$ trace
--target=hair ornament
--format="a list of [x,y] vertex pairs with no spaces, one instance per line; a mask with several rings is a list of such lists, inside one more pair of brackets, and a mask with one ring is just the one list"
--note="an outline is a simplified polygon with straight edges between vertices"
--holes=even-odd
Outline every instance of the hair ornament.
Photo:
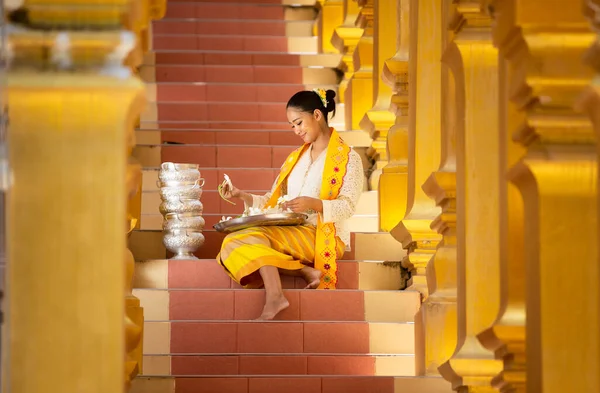
[[314,92],[318,95],[322,102],[324,107],[327,108],[328,102],[328,101],[326,98],[326,90],[319,88],[317,89],[313,89],[313,93]]

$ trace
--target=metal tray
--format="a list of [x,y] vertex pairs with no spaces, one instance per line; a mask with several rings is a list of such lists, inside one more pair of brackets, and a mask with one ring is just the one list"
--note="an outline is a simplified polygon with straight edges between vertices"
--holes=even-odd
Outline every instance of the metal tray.
[[308,215],[301,213],[276,213],[272,214],[258,215],[236,218],[219,223],[213,226],[219,232],[229,233],[253,227],[264,226],[292,226],[305,224]]

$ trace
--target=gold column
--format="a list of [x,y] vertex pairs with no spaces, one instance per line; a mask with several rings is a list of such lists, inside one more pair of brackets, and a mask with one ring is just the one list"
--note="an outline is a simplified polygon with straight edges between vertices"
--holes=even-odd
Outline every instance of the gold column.
[[391,110],[395,115],[394,125],[388,130],[386,139],[388,163],[382,170],[378,185],[380,230],[389,232],[399,223],[406,213],[407,182],[408,168],[408,114],[409,110],[408,95],[409,33],[410,0],[401,0],[399,5],[398,20],[399,35],[397,44],[398,48],[395,55],[386,60],[382,70],[382,80],[391,87],[393,93],[391,97]]
[[343,0],[318,0],[320,11],[317,22],[317,32],[319,43],[319,53],[339,53],[338,48],[331,42],[335,29],[342,24],[344,20],[343,7]]
[[493,323],[498,313],[499,307],[499,208],[500,174],[498,153],[500,140],[498,122],[498,53],[491,40],[491,22],[488,16],[481,12],[479,1],[454,1],[450,26],[454,33],[454,39],[448,45],[445,56],[454,77],[457,94],[456,111],[457,124],[456,133],[457,230],[457,349],[450,359],[439,368],[440,374],[451,383],[454,390],[460,391],[494,392],[491,381],[500,372],[501,364],[477,339],[477,335]]
[[[512,132],[524,122],[523,115],[509,99],[509,85],[514,76],[514,71],[505,59],[505,55],[501,52],[499,56],[499,123],[500,141],[499,145],[500,175],[499,205],[500,211],[500,273],[499,277],[500,287],[500,311],[496,320],[491,327],[478,335],[480,342],[487,348],[495,352],[496,358],[503,361],[503,367],[500,373],[491,384],[502,393],[526,392],[526,368],[525,335],[526,316],[525,303],[525,285],[526,277],[524,256],[525,250],[523,237],[524,233],[523,201],[516,186],[511,183],[507,175],[510,170],[521,158],[526,150],[513,140]],[[503,39],[497,28],[494,32],[494,42],[497,46]]]
[[358,130],[360,122],[365,114],[371,107],[373,103],[373,4],[374,0],[358,0],[358,3],[361,8],[360,13],[355,24],[364,31],[353,54],[353,67],[355,71],[346,88],[344,101],[345,105],[345,113],[346,127],[351,130]]
[[[126,311],[125,315],[126,337],[126,354],[125,377],[126,390],[129,390],[131,382],[143,369],[143,340],[144,312],[140,304],[140,300],[133,295],[132,291],[135,262],[132,252],[127,248],[125,252],[126,281],[125,294]],[[163,18],[166,12],[166,0],[136,0],[131,5],[131,11],[125,20],[124,26],[134,33],[137,38],[135,46],[126,59],[125,63],[134,75],[138,75],[138,67],[143,63],[143,56],[149,49],[150,21]],[[127,206],[127,236],[131,235],[133,229],[139,229],[141,220],[142,184],[142,165],[131,155],[136,144],[135,135],[135,129],[139,124],[139,112],[135,113],[135,125],[129,128],[127,152],[128,157],[127,180],[128,201]]]
[[370,178],[370,190],[378,190],[379,180],[383,167],[387,164],[387,148],[386,144],[388,131],[394,124],[396,116],[391,112],[393,89],[383,78],[383,69],[387,60],[394,56],[398,49],[399,25],[399,13],[400,9],[398,0],[381,0],[374,2],[373,15],[374,19],[373,26],[373,41],[374,45],[373,68],[373,107],[367,111],[359,124],[362,130],[367,131],[373,141],[367,153],[369,157],[375,162],[375,169]]
[[343,56],[341,66],[345,73],[344,78],[340,84],[338,97],[341,103],[345,103],[345,94],[348,84],[354,73],[353,55],[360,38],[365,30],[355,25],[360,12],[360,7],[355,0],[343,0],[343,16],[344,14],[343,24],[335,28],[331,42]]
[[491,4],[491,12],[497,19],[495,24],[499,47],[513,68],[510,84],[512,100],[525,117],[524,122],[511,131],[515,140],[524,146],[526,154],[509,172],[510,179],[518,188],[523,199],[526,293],[527,324],[526,328],[527,392],[600,392],[600,349],[598,333],[600,329],[600,272],[598,260],[597,179],[597,156],[593,128],[588,118],[572,108],[576,101],[593,77],[593,72],[582,61],[583,55],[596,39],[580,9],[568,1],[521,0],[517,1],[496,1]]
[[[454,76],[449,67],[456,63],[452,55],[457,52],[451,50],[442,56],[441,93],[441,137],[440,166],[438,170],[432,173],[423,186],[423,190],[441,209],[441,214],[431,223],[431,228],[437,231],[442,237],[435,254],[427,266],[426,273],[429,294],[416,317],[422,330],[424,357],[418,360],[417,367],[421,374],[437,375],[439,366],[448,360],[455,351],[457,342],[457,325],[456,282],[457,265],[456,238],[456,129],[464,129],[464,117],[457,116],[457,103],[464,103],[464,89],[456,89]],[[451,1],[447,0],[443,2],[441,23],[443,27],[449,25]],[[445,30],[442,39],[442,47],[445,48],[451,39],[453,31]]]
[[[9,164],[15,180],[8,194],[8,306],[7,325],[10,335],[4,388],[12,393],[82,393],[122,392],[124,388],[124,302],[125,270],[123,264],[125,241],[123,230],[127,196],[126,175],[127,135],[143,102],[143,84],[120,65],[132,45],[133,35],[119,31],[90,32],[33,30],[23,27],[8,38],[14,55],[8,82],[9,118]],[[114,6],[89,8],[89,15],[74,8],[49,4],[39,8],[32,2],[25,5],[31,9],[30,19],[33,26],[114,24],[124,10]],[[94,20],[94,11],[102,10]]]
[[408,188],[406,213],[402,221],[391,230],[391,234],[407,249],[408,253],[402,264],[411,270],[412,276],[409,285],[427,297],[426,267],[432,257],[441,238],[437,232],[430,228],[431,223],[438,215],[440,210],[421,188],[431,173],[439,169],[439,154],[441,141],[440,120],[442,33],[442,0],[411,0],[409,7],[409,23],[410,27],[408,85],[410,106],[408,113],[408,158],[407,162],[408,172]]

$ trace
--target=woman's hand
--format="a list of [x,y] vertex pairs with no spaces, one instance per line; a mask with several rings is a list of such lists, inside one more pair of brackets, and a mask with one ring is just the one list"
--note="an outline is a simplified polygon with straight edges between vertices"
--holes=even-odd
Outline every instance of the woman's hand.
[[236,204],[228,199],[234,198],[241,199],[247,206],[252,206],[253,202],[253,196],[250,194],[240,190],[236,187],[231,184],[224,182],[225,183],[219,187],[219,193],[223,199],[235,205]]
[[310,211],[322,212],[322,201],[319,199],[303,196],[291,200],[286,202],[282,205],[283,209],[289,209],[295,213],[306,213]]
[[240,198],[242,193],[238,188],[232,185],[231,186],[228,184],[226,182],[221,191],[224,198],[228,199],[235,198]]

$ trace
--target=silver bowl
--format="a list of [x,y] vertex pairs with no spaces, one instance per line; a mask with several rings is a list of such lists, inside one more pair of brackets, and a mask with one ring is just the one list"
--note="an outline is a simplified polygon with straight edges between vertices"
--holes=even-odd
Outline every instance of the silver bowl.
[[169,180],[164,181],[158,180],[157,181],[157,187],[161,188],[168,187],[189,187],[196,186],[203,187],[205,182],[205,178],[198,178],[198,179],[191,181]]
[[192,213],[167,213],[163,222],[163,230],[176,230],[183,229],[196,230],[200,230],[204,229],[205,223],[204,218],[200,215]]
[[161,170],[168,171],[173,171],[192,170],[199,170],[199,165],[197,164],[185,164],[169,162],[165,162],[161,164]]
[[202,188],[198,185],[193,185],[191,186],[169,187],[162,187],[160,190],[160,195],[162,200],[169,200],[174,198],[189,199],[200,199],[202,192]]
[[171,230],[169,231],[164,231],[163,236],[163,243],[168,250],[175,254],[171,259],[198,259],[192,254],[204,244],[205,240],[204,236],[200,231],[186,230]]
[[199,181],[201,176],[199,171],[195,169],[188,169],[190,170],[172,171],[159,171],[159,180],[162,182],[192,182]]
[[203,204],[199,200],[195,199],[173,198],[174,199],[169,199],[162,202],[159,207],[159,210],[161,214],[165,215],[169,213],[192,213],[201,214],[203,211]]

